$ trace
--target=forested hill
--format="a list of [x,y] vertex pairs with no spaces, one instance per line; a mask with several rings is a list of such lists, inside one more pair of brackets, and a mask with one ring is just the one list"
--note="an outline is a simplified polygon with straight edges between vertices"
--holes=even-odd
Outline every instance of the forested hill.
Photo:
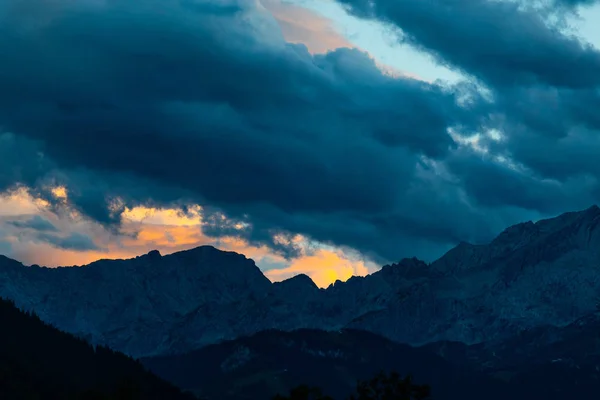
[[147,371],[141,364],[125,355],[103,347],[94,348],[86,342],[43,323],[37,316],[20,311],[10,302],[0,298],[0,399],[21,400],[37,399],[50,400],[78,400],[147,399],[151,400],[174,399],[190,399],[194,397],[184,394],[178,389]]

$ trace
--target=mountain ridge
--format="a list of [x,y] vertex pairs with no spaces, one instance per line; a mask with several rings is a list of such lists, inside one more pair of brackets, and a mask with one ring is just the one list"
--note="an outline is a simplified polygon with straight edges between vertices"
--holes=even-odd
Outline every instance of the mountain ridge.
[[[357,380],[368,379],[381,370],[396,371],[401,374],[411,374],[416,382],[427,382],[432,388],[434,399],[444,400],[455,399],[457,393],[461,393],[461,399],[478,400],[484,397],[489,400],[502,400],[513,394],[505,383],[491,378],[472,369],[458,367],[429,351],[395,343],[370,332],[347,330],[326,332],[317,330],[300,329],[292,331],[267,330],[248,336],[212,345],[181,355],[146,358],[140,361],[153,372],[183,389],[211,399],[234,400],[266,398],[286,393],[292,388],[302,383],[317,386],[336,399],[345,399],[354,391]],[[511,397],[520,400],[526,397]]]
[[333,330],[345,328],[368,330],[399,342],[417,345],[446,340],[472,344],[505,338],[542,325],[565,326],[595,310],[596,297],[600,291],[600,208],[594,206],[582,211],[566,213],[554,218],[512,225],[487,244],[461,243],[430,264],[414,258],[407,258],[364,277],[354,277],[320,290],[308,276],[301,275],[273,284],[251,260],[236,252],[224,252],[211,246],[204,246],[163,256],[157,251],[126,260],[101,260],[79,268],[28,268],[13,260],[0,258],[0,295],[12,299],[22,308],[35,311],[43,319],[64,330],[136,356],[182,353],[209,344],[269,329],[292,330],[302,328]]

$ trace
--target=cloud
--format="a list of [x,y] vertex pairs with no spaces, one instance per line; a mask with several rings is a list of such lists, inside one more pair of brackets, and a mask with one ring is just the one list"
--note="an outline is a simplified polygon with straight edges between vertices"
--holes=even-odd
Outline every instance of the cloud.
[[[234,219],[248,214],[253,223],[253,237],[268,240],[271,229],[291,231],[303,225],[305,234],[325,237],[318,224],[356,226],[358,233],[350,242],[366,250],[387,233],[378,231],[379,215],[403,213],[402,199],[413,181],[420,156],[443,157],[454,144],[446,129],[457,124],[468,129],[477,122],[468,106],[460,106],[453,90],[409,79],[395,79],[381,73],[371,58],[359,50],[339,49],[324,55],[311,55],[304,46],[288,44],[276,34],[262,35],[263,30],[274,28],[272,17],[247,3],[181,3],[167,3],[154,9],[151,2],[124,2],[92,8],[77,4],[42,29],[19,30],[19,14],[4,23],[13,32],[1,45],[11,57],[1,67],[4,86],[22,88],[8,96],[0,95],[0,118],[5,128],[28,141],[38,141],[47,161],[64,175],[58,182],[69,189],[69,200],[77,210],[107,225],[119,222],[123,204],[164,204],[185,198],[223,210]],[[393,257],[392,247],[387,243],[374,251]],[[45,42],[43,52],[37,47],[41,36]],[[332,237],[325,240],[337,242],[342,238]],[[84,31],[87,39],[79,44]]]
[[0,241],[0,254],[2,254],[2,255],[10,253],[12,249],[11,243],[6,241]]
[[[355,14],[399,26],[404,40],[472,79],[451,86],[386,75],[364,51],[342,47],[324,54],[314,54],[304,45],[287,43],[275,17],[254,2],[240,0],[163,2],[158,0],[77,2],[56,0],[50,14],[15,11],[16,0],[6,0],[0,10],[0,23],[6,33],[0,36],[4,59],[0,67],[0,125],[5,133],[0,136],[0,191],[26,187],[55,213],[71,213],[96,221],[108,235],[136,234],[125,221],[134,209],[181,209],[184,216],[200,204],[203,218],[202,238],[276,252],[277,257],[297,258],[302,254],[296,242],[276,239],[297,234],[318,243],[352,248],[379,262],[415,255],[430,260],[460,240],[483,242],[509,224],[587,205],[598,200],[597,146],[600,56],[597,50],[564,33],[540,14],[509,1],[343,1]],[[195,241],[200,235],[187,228],[170,229],[145,227],[137,232],[140,241],[165,246]],[[43,10],[47,1],[27,0],[28,10]],[[59,246],[67,236],[49,236],[46,241]],[[65,196],[56,196],[56,187],[65,187]]]
[[570,7],[583,6],[590,6],[595,4],[598,3],[598,0],[555,0],[555,1],[558,5],[562,5]]
[[11,221],[8,223],[16,227],[21,228],[31,229],[42,232],[55,232],[59,230],[49,221],[38,215],[36,215],[24,221],[18,220]]
[[449,64],[467,74],[472,75],[495,87],[508,87],[537,84],[571,88],[585,88],[600,84],[600,77],[596,72],[600,66],[600,53],[574,38],[563,35],[548,23],[539,12],[523,10],[518,2],[498,1],[435,0],[426,2],[418,0],[409,0],[398,2],[390,0],[378,0],[371,2],[341,0],[351,11],[361,16],[379,18],[396,24],[403,31],[403,39],[435,55],[439,62]]
[[[139,207],[125,210],[121,235],[113,235],[91,220],[72,220],[68,214],[53,215],[62,232],[52,224],[54,233],[44,232],[34,228],[47,228],[48,220],[42,216],[51,213],[47,204],[35,210],[41,215],[13,216],[0,219],[0,254],[13,257],[27,264],[39,264],[51,267],[65,265],[83,265],[101,258],[131,258],[158,248],[164,255],[202,245],[210,244],[225,250],[237,251],[253,258],[270,279],[277,281],[301,273],[311,274],[320,286],[326,286],[338,279],[345,280],[355,274],[366,274],[367,266],[372,269],[377,268],[351,252],[343,252],[339,249],[324,249],[298,235],[291,239],[300,247],[298,257],[288,261],[275,254],[266,246],[256,247],[234,236],[214,238],[204,235],[201,207],[191,207],[186,215],[177,210]],[[20,192],[23,203],[35,201],[24,192]],[[68,232],[76,228],[82,232]],[[279,241],[286,241],[286,237],[279,237]],[[60,194],[64,194],[63,190],[55,190]]]
[[260,2],[276,19],[280,27],[285,40],[291,43],[300,43],[305,44],[310,53],[325,53],[329,51],[344,47],[351,48],[355,47],[346,38],[336,31],[333,21],[318,15],[308,9],[278,0],[264,0]]
[[310,256],[305,257],[295,260],[289,267],[278,269],[273,269],[266,272],[266,276],[273,281],[279,281],[290,278],[301,273],[306,274],[320,287],[326,287],[337,280],[345,281],[352,276],[362,276],[375,271],[373,267],[369,268],[363,260],[353,260],[338,252],[324,249],[320,249]]
[[[567,33],[558,25],[551,23],[545,16],[560,11],[559,6],[576,2],[556,2],[546,4],[546,13],[522,6],[521,2],[471,1],[436,1],[424,3],[419,1],[396,2],[381,0],[370,2],[342,0],[351,12],[364,17],[388,21],[403,31],[403,40],[434,56],[438,62],[463,72],[484,87],[490,108],[486,112],[487,121],[481,126],[481,133],[492,129],[501,133],[502,141],[483,136],[478,144],[491,154],[483,161],[479,152],[470,152],[471,163],[483,166],[478,170],[457,167],[466,161],[466,151],[461,152],[462,161],[449,171],[465,183],[468,194],[481,204],[511,204],[547,213],[570,207],[580,207],[584,201],[597,201],[591,187],[599,175],[594,162],[595,137],[600,129],[600,121],[595,111],[600,104],[599,85],[600,52],[592,46]],[[568,188],[584,193],[582,201],[564,201]],[[498,178],[502,176],[500,182],[511,185],[513,190],[501,190],[488,184]],[[572,185],[574,181],[585,182],[575,189]],[[502,159],[510,161],[500,165],[494,159]],[[509,164],[521,168],[519,174]],[[528,185],[533,184],[526,190],[517,189]],[[531,198],[532,190],[539,192]]]
[[65,237],[47,233],[41,233],[37,235],[37,239],[41,241],[46,242],[53,246],[63,249],[84,252],[82,251],[100,250],[98,246],[94,243],[93,239],[86,235],[74,232]]

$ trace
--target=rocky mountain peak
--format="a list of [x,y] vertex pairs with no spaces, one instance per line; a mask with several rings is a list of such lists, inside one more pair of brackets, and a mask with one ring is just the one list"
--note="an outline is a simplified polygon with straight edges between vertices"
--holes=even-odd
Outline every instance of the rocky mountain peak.
[[311,278],[307,275],[302,273],[294,276],[285,280],[279,283],[286,285],[295,286],[309,287],[314,288],[318,288],[318,287]]
[[535,225],[544,232],[556,231],[571,227],[571,226],[592,223],[600,217],[600,208],[596,204],[584,210],[564,213],[556,217],[540,220]]
[[529,221],[509,227],[489,244],[461,243],[430,265],[416,258],[406,258],[366,277],[356,277],[320,290],[305,273],[272,285],[253,262],[243,255],[204,246],[167,255],[154,251],[130,260],[102,260],[81,268],[25,268],[18,262],[0,256],[0,295],[14,300],[21,307],[35,310],[45,320],[66,331],[83,335],[96,343],[106,344],[136,356],[188,350],[206,344],[269,328],[290,329],[305,327],[332,329],[347,327],[369,330],[406,343],[424,343],[434,340],[451,340],[473,343],[513,334],[521,330],[543,325],[558,326],[567,324],[594,310],[600,287],[598,268],[600,262],[600,208],[595,206],[586,210],[536,222]]
[[399,278],[408,279],[414,279],[426,276],[429,274],[430,270],[428,264],[421,260],[415,257],[410,258],[405,258],[397,263],[383,266],[380,272],[384,278],[391,279]]
[[292,296],[299,297],[306,296],[319,291],[319,288],[309,276],[305,274],[299,274],[295,276],[279,282],[274,283],[273,287],[278,294],[285,296]]
[[405,258],[401,260],[397,263],[394,263],[390,265],[386,265],[381,268],[383,269],[400,269],[423,268],[427,268],[428,265],[423,261],[415,257]]
[[151,260],[156,260],[161,258],[162,257],[161,253],[157,250],[152,250],[144,256]]
[[595,205],[585,210],[565,213],[553,218],[540,220],[536,222],[528,221],[510,226],[504,230],[488,244],[475,245],[462,242],[453,248],[432,264],[432,269],[447,274],[476,270],[480,268],[490,268],[493,263],[502,260],[503,264],[513,259],[512,263],[520,268],[526,264],[531,265],[544,261],[549,262],[555,260],[576,249],[589,249],[597,247],[600,253],[600,229],[596,229],[600,224],[600,208]]
[[496,254],[501,253],[509,252],[526,245],[532,241],[539,233],[539,227],[531,221],[526,221],[528,222],[521,223],[508,227],[497,236],[490,244]]
[[17,261],[7,257],[3,255],[0,255],[0,268],[3,267],[7,267],[22,266],[22,264]]
[[528,222],[519,223],[508,227],[497,236],[492,242],[492,244],[496,242],[505,242],[519,240],[524,236],[530,235],[531,233],[535,232],[536,228],[536,224],[531,221],[526,221]]

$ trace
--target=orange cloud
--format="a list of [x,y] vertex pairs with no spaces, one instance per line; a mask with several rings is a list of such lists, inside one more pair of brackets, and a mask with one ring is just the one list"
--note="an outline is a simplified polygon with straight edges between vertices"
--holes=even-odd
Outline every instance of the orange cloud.
[[47,202],[43,200],[33,198],[26,189],[20,188],[13,192],[5,194],[4,196],[0,196],[0,216],[12,216],[37,213],[41,210],[48,206]]
[[308,50],[313,54],[322,53],[342,47],[355,47],[349,41],[336,31],[331,20],[318,15],[310,10],[302,7],[290,4],[284,3],[280,0],[261,0],[261,4],[272,14],[279,24],[285,39],[291,43],[301,43],[307,46]]
[[122,215],[123,219],[134,222],[141,222],[149,224],[185,226],[201,225],[201,213],[202,209],[199,205],[191,208],[187,214],[183,214],[181,211],[173,209],[162,209],[142,207],[126,208]]
[[58,186],[54,188],[51,191],[54,197],[55,197],[58,199],[67,199],[67,189],[63,186]]
[[325,287],[337,280],[345,281],[353,275],[366,275],[371,267],[363,261],[355,261],[340,250],[319,248],[319,244],[312,243],[301,235],[277,235],[276,241],[283,244],[292,244],[300,250],[301,256],[288,261],[265,246],[254,246],[239,238],[233,237],[208,238],[202,231],[202,208],[197,206],[184,215],[180,210],[142,207],[126,208],[122,215],[122,228],[119,234],[107,230],[98,224],[68,210],[68,190],[62,186],[52,190],[54,196],[64,201],[66,209],[63,214],[55,214],[49,210],[49,203],[33,198],[25,189],[0,197],[0,229],[3,221],[28,215],[39,215],[49,220],[65,235],[75,232],[89,236],[101,250],[81,251],[61,249],[39,240],[30,232],[23,231],[13,225],[6,225],[6,229],[0,230],[5,236],[0,238],[0,242],[9,243],[12,250],[10,256],[28,264],[38,264],[52,267],[61,266],[84,265],[97,260],[107,258],[116,259],[131,258],[157,249],[164,255],[202,245],[211,245],[224,250],[235,251],[255,260],[258,266],[268,270],[264,274],[273,281],[278,281],[303,273],[309,275],[319,287]]
[[[261,0],[261,4],[269,11],[278,22],[285,40],[291,43],[300,43],[306,45],[310,53],[315,54],[325,53],[340,48],[355,48],[366,51],[352,43],[335,29],[333,21],[329,19],[319,15],[313,11],[303,7],[283,2],[280,0]],[[417,75],[406,73],[392,66],[376,61],[377,67],[381,70],[383,74],[396,78],[408,78],[425,80]]]

